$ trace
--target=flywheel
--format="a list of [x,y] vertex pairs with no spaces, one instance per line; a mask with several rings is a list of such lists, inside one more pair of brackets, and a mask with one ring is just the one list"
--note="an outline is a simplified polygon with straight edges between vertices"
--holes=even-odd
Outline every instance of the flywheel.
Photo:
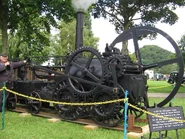
[[[112,51],[116,44],[120,43],[121,42],[133,40],[134,49],[135,51],[134,53],[136,58],[136,62],[139,68],[141,74],[144,74],[144,70],[145,71],[149,69],[165,68],[167,66],[171,67],[169,66],[177,65],[178,78],[178,79],[175,86],[173,87],[171,92],[169,92],[168,96],[161,101],[160,101],[155,104],[159,107],[162,107],[173,99],[181,85],[184,71],[184,66],[183,57],[179,48],[173,39],[167,34],[161,30],[150,26],[140,26],[142,27],[137,27],[129,29],[125,31],[116,38],[110,45],[106,47],[107,50]],[[165,59],[159,58],[158,60],[154,59],[153,61],[155,61],[150,63],[148,62],[144,62],[142,55],[140,50],[139,43],[138,43],[141,38],[146,37],[155,36],[157,35],[162,36],[164,40],[168,42],[169,47],[172,47],[174,52],[173,56],[164,58]],[[151,49],[150,53],[152,54],[150,56],[154,55],[154,54]],[[163,55],[163,53],[159,51],[158,53],[162,53],[160,54]],[[161,42],[161,46],[163,43],[164,42]]]
[[68,64],[66,65],[65,72],[67,75],[79,78],[84,80],[84,81],[76,79],[72,79],[69,77],[68,76],[68,81],[72,89],[80,95],[83,96],[87,96],[93,94],[98,88],[98,86],[91,84],[87,83],[87,81],[90,81],[96,83],[102,83],[104,78],[105,71],[104,66],[104,61],[101,54],[95,49],[93,48],[87,47],[83,47],[78,49],[70,55],[67,61]]

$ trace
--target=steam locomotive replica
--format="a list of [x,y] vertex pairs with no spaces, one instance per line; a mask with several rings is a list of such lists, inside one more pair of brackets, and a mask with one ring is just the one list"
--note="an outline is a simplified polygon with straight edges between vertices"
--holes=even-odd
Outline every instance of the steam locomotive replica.
[[[121,99],[125,97],[125,90],[128,90],[128,102],[133,105],[137,106],[138,108],[145,109],[149,107],[154,107],[149,105],[149,99],[147,93],[148,88],[147,83],[147,78],[144,72],[145,70],[172,64],[178,64],[178,78],[176,86],[172,90],[166,98],[157,104],[158,107],[161,107],[168,103],[176,94],[181,84],[184,70],[184,65],[182,55],[180,50],[173,39],[167,34],[156,28],[148,26],[142,26],[129,29],[120,34],[110,45],[107,44],[103,53],[99,53],[95,48],[80,46],[74,52],[70,53],[66,59],[65,64],[59,66],[51,67],[30,64],[25,71],[21,69],[17,72],[18,78],[14,82],[14,91],[18,92],[25,95],[46,100],[50,100],[59,102],[78,103],[87,103],[102,102]],[[83,106],[79,105],[54,104],[54,107],[62,119],[67,120],[74,120],[80,118],[87,117],[93,120],[100,125],[110,127],[118,125],[123,119],[124,103],[123,101],[106,104],[99,104]],[[138,41],[139,37],[154,33],[158,33],[168,40],[175,50],[175,57],[146,65],[142,63]],[[21,103],[26,105],[28,109],[32,114],[36,114],[40,112],[41,108],[46,106],[49,104],[38,100],[34,100],[27,98],[19,99],[13,99],[16,97],[10,95],[7,102],[7,108],[15,108],[17,102]],[[122,54],[120,50],[115,47],[116,44],[127,40],[133,40],[133,45],[134,45],[136,61],[135,62],[127,55]],[[128,106],[128,113],[134,114],[135,118],[139,117],[144,113]],[[27,77],[28,73],[36,78],[28,79]],[[59,70],[54,70],[51,68],[56,68]]]

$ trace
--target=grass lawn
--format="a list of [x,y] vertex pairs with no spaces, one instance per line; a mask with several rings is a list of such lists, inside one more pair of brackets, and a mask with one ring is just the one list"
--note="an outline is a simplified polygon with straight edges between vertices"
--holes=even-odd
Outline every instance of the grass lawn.
[[[123,139],[123,133],[122,131],[110,130],[108,129],[98,128],[94,130],[88,130],[83,128],[84,125],[67,122],[62,121],[54,122],[55,123],[48,122],[48,118],[44,118],[35,116],[29,116],[23,117],[19,115],[21,114],[14,112],[6,111],[5,116],[5,129],[0,131],[0,139]],[[183,106],[184,109],[185,107],[184,98],[175,98],[173,102],[174,107],[175,106]],[[180,129],[179,132],[179,138],[182,139],[185,135],[185,129]],[[174,139],[175,138],[176,138],[174,130],[168,132],[169,136],[170,137]],[[151,103],[153,103],[159,98],[151,98]],[[158,138],[158,133],[154,133],[152,137]],[[145,135],[146,138],[150,135]],[[0,124],[2,121],[1,120],[0,118]],[[131,138],[127,137],[129,138],[127,139],[133,139]],[[141,123],[144,125],[146,124]]]
[[48,119],[35,116],[31,116],[21,117],[19,113],[11,112],[7,111],[5,115],[5,129],[0,131],[0,139],[114,139],[119,139],[123,138],[123,133],[122,131],[118,131],[99,128],[95,130],[88,130],[83,128],[83,125],[71,123],[69,122],[60,121],[53,123],[48,122]]
[[[174,87],[175,86],[168,83],[166,82],[168,81],[154,81],[148,80],[147,83],[148,87],[149,86],[148,90],[149,94],[150,92],[161,93],[170,93],[173,89]],[[181,87],[179,89],[178,93],[185,93],[185,86],[181,85]]]

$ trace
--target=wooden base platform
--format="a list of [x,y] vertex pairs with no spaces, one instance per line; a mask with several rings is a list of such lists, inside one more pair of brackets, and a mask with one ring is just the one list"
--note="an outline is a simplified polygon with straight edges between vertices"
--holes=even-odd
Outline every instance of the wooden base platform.
[[[147,133],[148,133],[149,129],[148,130],[148,125],[144,126],[145,127],[135,126],[134,124],[135,120],[134,122],[134,117],[131,115],[128,116],[128,121],[127,136],[134,137],[132,138],[136,137],[141,136]],[[89,119],[79,119],[71,121],[69,120],[66,122],[69,122],[76,123],[85,125],[87,127],[87,126],[100,127],[109,129],[122,131],[124,130],[123,125],[119,125],[115,127],[106,127],[98,125],[93,121]],[[48,118],[52,119],[51,118],[59,119],[63,121],[65,121],[67,121],[60,118],[55,110],[49,109],[49,111],[46,109],[41,109],[41,111],[39,113],[34,115],[34,116],[38,116]],[[22,107],[16,107],[18,108],[11,110],[13,111],[21,113],[27,113],[27,109],[21,106]],[[87,129],[89,128],[85,128]]]

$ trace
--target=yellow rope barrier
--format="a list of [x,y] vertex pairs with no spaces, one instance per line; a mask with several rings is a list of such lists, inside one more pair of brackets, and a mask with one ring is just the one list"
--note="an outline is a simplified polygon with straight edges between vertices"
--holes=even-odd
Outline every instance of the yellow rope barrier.
[[120,102],[124,101],[125,103],[128,99],[129,98],[125,99],[125,98],[123,99],[111,100],[103,102],[99,102],[85,103],[73,103],[65,102],[61,102],[46,100],[42,99],[29,96],[22,94],[20,94],[16,92],[6,88],[7,87],[2,87],[4,88],[9,92],[22,97],[30,99],[39,101],[44,102],[52,103],[57,104],[67,105],[76,106],[83,106],[96,105],[100,105],[113,103]]
[[129,103],[128,102],[129,107],[130,105],[131,107],[143,112],[150,115],[163,119],[172,121],[181,122],[185,122],[185,120],[181,120],[173,118],[166,117],[152,113],[150,112],[137,107]]
[[166,85],[164,86],[155,87],[151,87],[148,89],[153,89],[164,88],[169,86],[173,86],[171,85]]
[[[51,103],[58,104],[66,105],[77,106],[82,106],[97,105],[109,104],[112,103],[121,102],[123,101],[124,103],[128,101],[128,98],[113,100],[106,101],[102,102],[84,103],[75,103],[61,102],[46,100],[33,97],[17,93],[17,92],[11,90],[6,88],[7,87],[2,87],[4,88],[0,89],[0,91],[4,89],[11,93],[15,94],[16,95],[24,97],[30,99],[39,101]],[[160,118],[167,120],[179,122],[185,122],[185,120],[181,120],[173,118],[166,117],[152,113],[150,112],[137,107],[129,103],[128,104],[129,106],[137,110],[142,111],[142,112],[147,114],[150,115]]]

